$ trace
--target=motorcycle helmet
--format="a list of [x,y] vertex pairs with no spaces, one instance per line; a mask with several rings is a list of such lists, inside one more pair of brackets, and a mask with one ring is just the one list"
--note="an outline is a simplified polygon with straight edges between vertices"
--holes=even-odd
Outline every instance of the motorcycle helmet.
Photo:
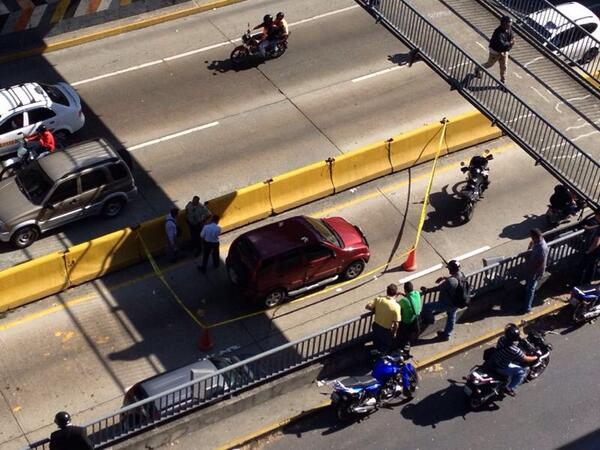
[[451,272],[458,272],[460,269],[460,265],[459,261],[455,260],[452,260],[448,262],[447,267]]
[[37,128],[37,132],[42,133],[46,131],[47,129],[43,124],[41,125]]
[[510,323],[505,327],[504,334],[505,338],[510,342],[517,342],[520,338],[520,333],[519,329],[516,324]]
[[272,15],[268,14],[266,14],[263,18],[263,23],[266,24],[270,24],[273,20],[273,19]]
[[278,12],[276,15],[276,19],[278,20],[282,20],[285,16],[286,15],[282,12]]
[[69,413],[65,411],[59,411],[55,416],[54,422],[59,428],[63,428],[67,426],[71,421],[71,417]]
[[512,21],[511,17],[507,16],[503,16],[500,21],[502,25],[503,24],[511,24],[512,22]]

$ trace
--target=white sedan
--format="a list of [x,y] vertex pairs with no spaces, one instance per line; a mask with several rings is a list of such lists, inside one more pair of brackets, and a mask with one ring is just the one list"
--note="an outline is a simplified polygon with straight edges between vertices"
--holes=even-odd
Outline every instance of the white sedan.
[[27,83],[6,88],[0,90],[0,157],[13,153],[18,149],[20,143],[24,138],[35,134],[38,127],[42,124],[52,131],[58,139],[63,139],[81,129],[86,121],[81,108],[81,100],[75,89],[66,83],[62,82],[55,85],[46,85],[35,83]]
[[524,18],[524,22],[534,30],[536,37],[541,38],[541,44],[560,51],[555,50],[555,54],[567,56],[570,60],[582,65],[588,63],[598,56],[600,48],[600,19],[588,8],[577,2],[570,2],[558,5],[554,8],[545,9],[534,13]]

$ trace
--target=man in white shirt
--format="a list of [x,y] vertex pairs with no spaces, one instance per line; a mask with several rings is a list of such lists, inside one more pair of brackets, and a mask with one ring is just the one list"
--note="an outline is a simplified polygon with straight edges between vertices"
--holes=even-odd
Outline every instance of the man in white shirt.
[[221,228],[218,224],[220,217],[217,215],[212,215],[210,222],[203,227],[200,235],[203,241],[202,246],[203,247],[202,262],[201,266],[198,266],[198,270],[202,273],[206,273],[209,256],[212,255],[213,264],[214,268],[218,268],[220,262],[219,247],[219,239],[221,232]]
[[174,262],[177,257],[177,239],[179,232],[179,228],[177,224],[177,219],[179,211],[178,207],[173,207],[170,211],[166,217],[165,226],[165,231],[167,239],[166,255],[170,262]]

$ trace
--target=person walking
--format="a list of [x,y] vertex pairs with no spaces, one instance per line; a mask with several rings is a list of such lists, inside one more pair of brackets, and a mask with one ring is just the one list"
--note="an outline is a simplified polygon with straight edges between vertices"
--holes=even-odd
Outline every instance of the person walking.
[[55,416],[54,422],[59,428],[59,430],[52,432],[50,438],[49,450],[92,450],[93,446],[86,432],[85,428],[77,426],[71,425],[71,417],[69,413],[64,411],[60,411]]
[[[515,35],[512,29],[512,19],[508,16],[503,16],[500,22],[500,26],[496,28],[489,42],[489,53],[487,62],[481,65],[486,69],[490,68],[498,62],[500,69],[500,76],[502,84],[506,83],[506,72],[509,53],[515,42]],[[475,68],[475,77],[480,78],[481,74],[479,67]]]
[[420,332],[419,318],[422,308],[421,294],[413,288],[413,284],[409,281],[404,284],[404,294],[398,302],[401,309],[401,320],[398,333],[398,346],[408,352],[410,349],[411,341],[417,337]]
[[428,289],[422,288],[422,293],[435,292],[439,292],[439,301],[426,304],[423,310],[426,322],[433,324],[435,320],[434,315],[440,312],[446,312],[447,318],[445,329],[437,333],[440,340],[445,341],[449,340],[454,328],[456,320],[457,308],[455,299],[458,293],[459,288],[459,284],[465,280],[465,276],[460,270],[460,263],[456,260],[450,260],[447,265],[449,273],[449,277],[441,277],[436,280],[438,286]]
[[534,297],[539,281],[545,272],[549,248],[541,232],[538,228],[534,228],[530,230],[531,241],[529,245],[529,252],[525,264],[525,292],[523,312],[527,313],[531,311]]
[[586,248],[580,266],[581,278],[580,280],[582,284],[589,284],[594,280],[598,261],[600,257],[600,211],[597,211],[594,216],[595,222],[593,225],[585,227],[587,232],[591,234],[589,244]]
[[198,196],[194,196],[191,201],[187,204],[185,209],[186,213],[186,221],[190,232],[191,246],[195,256],[198,256],[202,250],[202,241],[200,235],[202,229],[211,213],[206,206],[200,202],[200,198]]
[[389,284],[386,291],[386,296],[379,296],[365,306],[366,309],[374,312],[374,320],[372,325],[373,335],[373,341],[376,349],[384,353],[388,353],[394,348],[394,343],[401,317],[401,310],[399,304],[395,301],[398,294],[398,287],[394,284]]
[[210,222],[203,227],[200,235],[203,241],[202,244],[203,247],[202,262],[201,266],[198,266],[198,270],[202,273],[206,273],[207,266],[209,257],[212,255],[213,265],[214,268],[218,268],[220,263],[219,246],[219,240],[221,232],[221,228],[218,224],[220,219],[218,215],[212,215],[210,221]]
[[179,235],[179,227],[177,223],[179,208],[173,207],[169,213],[166,217],[165,224],[165,231],[167,239],[166,254],[169,262],[174,262],[177,258],[177,239]]

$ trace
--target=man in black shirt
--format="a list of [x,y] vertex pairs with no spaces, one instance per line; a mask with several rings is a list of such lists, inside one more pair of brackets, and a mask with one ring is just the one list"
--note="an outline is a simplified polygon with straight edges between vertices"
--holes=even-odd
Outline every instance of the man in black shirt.
[[50,450],[93,450],[93,446],[87,435],[85,428],[71,425],[70,426],[71,420],[70,414],[64,411],[62,411],[56,414],[54,422],[60,429],[52,433],[50,439]]
[[[489,43],[489,52],[488,61],[482,65],[487,69],[499,62],[501,82],[505,84],[506,80],[505,77],[509,53],[513,46],[515,40],[514,33],[512,30],[512,21],[509,16],[502,17],[500,26],[496,28]],[[475,75],[478,79],[481,76],[479,68],[475,68]]]

